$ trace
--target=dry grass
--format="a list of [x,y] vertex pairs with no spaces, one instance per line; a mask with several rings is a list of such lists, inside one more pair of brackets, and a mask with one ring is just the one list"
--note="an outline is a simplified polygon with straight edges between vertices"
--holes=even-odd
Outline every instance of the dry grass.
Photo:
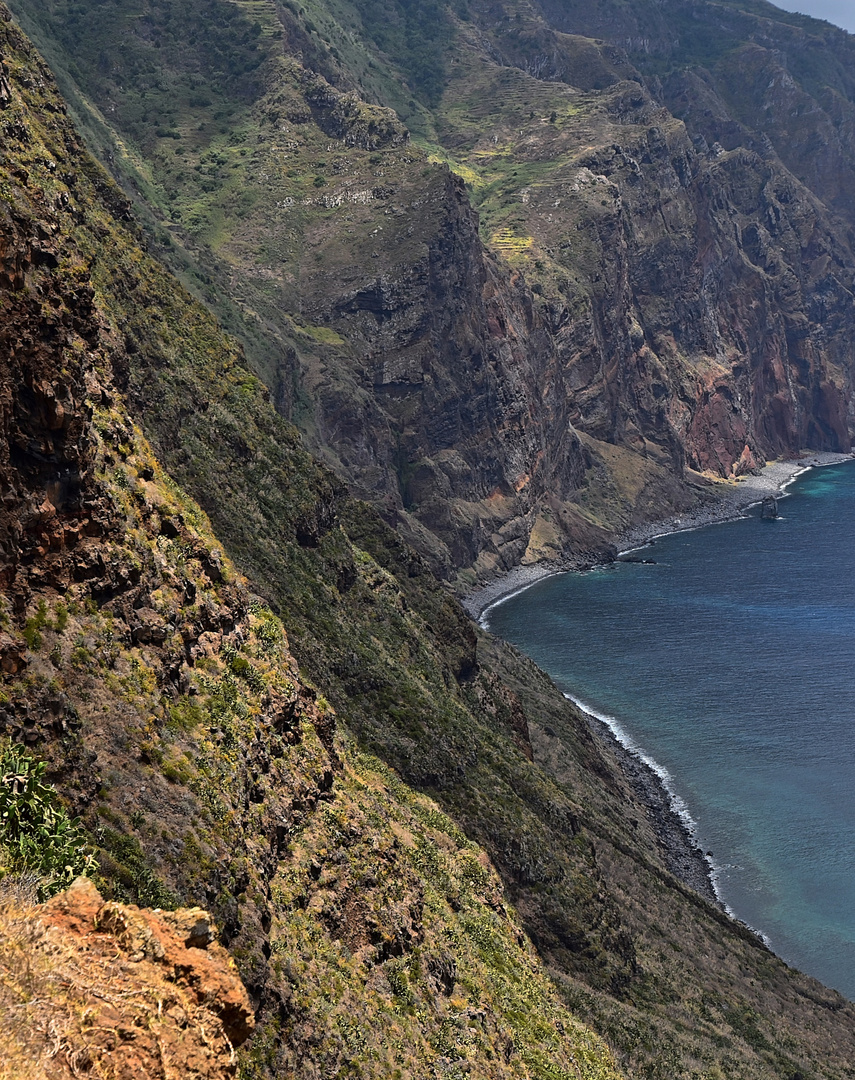
[[4,1018],[0,1030],[0,1079],[28,1080],[58,1074],[63,1070],[56,1060],[74,1045],[76,1031],[80,1025],[79,1003],[72,988],[76,979],[71,972],[76,966],[76,951],[69,942],[50,940],[36,906],[11,890],[4,890],[5,894],[0,901],[0,1014]]
[[[149,1080],[221,1079],[235,1075],[235,1055],[213,1008],[185,983],[172,963],[153,962],[133,952],[128,937],[95,930],[91,897],[104,904],[90,886],[81,905],[64,910],[53,904],[37,905],[31,901],[32,888],[25,884],[2,891],[0,904],[0,1080],[35,1080],[85,1076],[106,1080],[142,1075]],[[187,950],[188,964],[205,955],[202,949]],[[127,922],[140,919],[133,908],[125,908]]]

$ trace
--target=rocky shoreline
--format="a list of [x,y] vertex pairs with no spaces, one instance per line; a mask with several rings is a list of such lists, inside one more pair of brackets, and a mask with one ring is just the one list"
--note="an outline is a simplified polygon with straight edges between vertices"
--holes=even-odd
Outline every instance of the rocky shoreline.
[[[773,462],[764,467],[760,473],[731,481],[722,481],[714,501],[695,510],[669,518],[636,526],[615,538],[614,556],[619,556],[643,547],[660,537],[678,532],[689,531],[738,518],[769,495],[780,496],[797,477],[809,469],[853,461],[855,454],[817,452],[804,455],[797,460]],[[482,623],[489,608],[505,600],[545,578],[559,573],[584,571],[611,561],[613,557],[606,551],[575,553],[562,560],[515,567],[488,584],[479,587],[462,599],[463,606],[473,619]]]
[[667,869],[682,883],[693,889],[722,910],[727,910],[715,887],[712,863],[699,846],[686,823],[673,807],[671,795],[659,775],[638,753],[623,744],[605,722],[582,709],[596,737],[606,744],[618,763],[638,800],[642,804],[659,843]]
[[839,464],[853,460],[854,454],[820,452],[803,455],[799,460],[772,462],[756,475],[750,475],[733,482],[722,482],[716,501],[691,512],[660,521],[637,526],[616,538],[617,554],[622,554],[647,544],[659,537],[678,532],[693,530],[741,517],[748,508],[756,505],[768,496],[780,496],[798,476],[812,468]]
[[[662,849],[665,865],[675,877],[723,910],[727,910],[716,889],[712,863],[698,845],[690,828],[674,807],[672,796],[662,779],[637,751],[623,744],[605,722],[582,709],[594,733],[613,753],[636,796],[644,807]],[[828,466],[853,460],[853,454],[813,453],[796,460],[770,463],[758,474],[722,486],[720,497],[716,502],[686,514],[636,527],[615,539],[615,555],[624,554],[649,544],[658,537],[735,519],[769,495],[780,496],[794,479],[810,468]],[[470,616],[486,627],[485,616],[490,608],[549,576],[559,573],[586,570],[611,559],[602,553],[583,553],[566,562],[519,567],[475,591],[462,601]]]

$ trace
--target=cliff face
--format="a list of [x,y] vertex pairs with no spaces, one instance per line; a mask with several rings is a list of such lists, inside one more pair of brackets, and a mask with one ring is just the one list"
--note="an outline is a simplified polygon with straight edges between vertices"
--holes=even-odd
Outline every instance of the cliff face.
[[774,9],[712,2],[624,5],[472,3],[465,14],[439,4],[418,32],[408,3],[288,7],[216,4],[207,21],[163,3],[135,22],[84,2],[68,20],[55,7],[17,0],[14,6],[57,64],[91,140],[138,204],[157,246],[240,335],[281,412],[299,423],[314,451],[427,557],[435,573],[470,583],[518,563],[603,546],[610,532],[704,498],[700,473],[727,478],[803,448],[848,450],[852,420],[851,40],[828,26]]
[[[849,233],[809,189],[788,172],[774,152],[762,154],[733,137],[725,147],[688,128],[656,100],[658,82],[643,86],[637,73],[606,64],[614,51],[603,47],[600,68],[593,73],[580,62],[578,38],[543,28],[527,35],[525,16],[522,30],[501,23],[491,32],[495,55],[529,73],[546,60],[553,107],[548,121],[518,133],[510,149],[517,166],[539,164],[537,180],[512,192],[523,205],[515,210],[516,231],[528,233],[541,249],[541,266],[558,263],[552,285],[583,307],[584,337],[567,357],[581,416],[573,421],[597,437],[631,446],[645,439],[670,452],[678,471],[684,454],[689,465],[723,476],[753,459],[789,452],[804,444],[848,447],[847,413],[850,376],[847,337],[824,311],[845,309],[851,290]],[[460,126],[449,138],[472,159],[487,152],[494,133],[465,133]],[[585,19],[563,14],[547,11],[562,28],[585,29]],[[533,93],[525,79],[515,79],[514,90],[519,113],[519,95]],[[491,77],[497,98],[500,84],[511,82],[502,70]],[[576,276],[569,290],[560,272]]]
[[4,498],[0,529],[2,537],[2,589],[20,613],[27,603],[27,581],[31,573],[61,589],[77,574],[83,575],[88,561],[89,537],[103,537],[113,526],[94,479],[94,448],[88,428],[89,415],[84,405],[91,365],[79,363],[69,370],[62,360],[71,343],[92,335],[92,290],[82,266],[50,297],[23,288],[40,267],[57,265],[56,223],[49,201],[39,197],[8,220],[4,238],[2,287],[8,300],[0,335],[5,361],[0,392],[3,439],[0,464]]
[[323,371],[314,387],[318,446],[334,448],[339,463],[355,492],[378,501],[390,522],[401,524],[405,536],[427,552],[442,577],[473,564],[480,572],[509,568],[525,558],[533,523],[548,490],[560,504],[582,486],[590,459],[569,421],[569,404],[552,335],[523,282],[484,254],[473,213],[461,181],[443,169],[435,169],[430,185],[390,188],[382,244],[374,239],[369,252],[347,250],[340,266],[323,245],[303,277],[303,313],[312,322],[330,327],[352,346],[352,363],[361,377],[358,396],[353,393],[353,366],[339,385]]
[[[682,123],[665,123],[671,139],[652,128],[633,156],[641,168],[616,180],[634,221],[632,236],[643,241],[629,276],[640,293],[642,324],[656,353],[669,330],[681,355],[701,369],[691,396],[696,403],[683,437],[691,462],[719,473],[732,467],[743,438],[754,453],[781,455],[801,445],[848,448],[851,354],[840,316],[851,305],[852,218],[843,190],[851,191],[852,149],[847,147],[852,86],[845,58],[853,48],[849,36],[828,26],[763,5],[755,14],[729,4],[635,5],[631,13],[611,5],[546,5],[542,12],[556,29],[601,35],[626,49],[639,71],[649,75],[648,91]],[[645,173],[660,188],[652,200],[644,195]],[[570,79],[571,67],[565,64],[561,77]],[[668,149],[657,158],[657,143]]]
[[[615,184],[621,200],[612,248],[626,252],[612,273],[615,291],[594,306],[609,334],[605,351],[625,358],[615,374],[590,388],[596,405],[617,386],[623,391],[611,412],[612,436],[622,441],[636,432],[652,441],[665,429],[692,468],[723,476],[807,446],[848,450],[847,416],[850,382],[847,335],[823,317],[826,310],[844,310],[849,299],[849,249],[836,239],[833,223],[807,191],[779,168],[747,150],[696,152],[682,126],[669,119],[628,144],[621,142],[590,160],[589,169]],[[605,323],[605,310],[628,312],[618,325]]]

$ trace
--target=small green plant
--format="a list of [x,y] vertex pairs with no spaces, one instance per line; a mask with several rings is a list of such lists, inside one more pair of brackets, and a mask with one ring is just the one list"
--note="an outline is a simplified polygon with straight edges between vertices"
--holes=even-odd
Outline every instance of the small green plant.
[[21,745],[8,742],[0,743],[0,858],[6,864],[2,869],[8,872],[34,872],[40,876],[39,898],[43,900],[68,887],[76,877],[90,874],[95,857],[85,850],[85,836],[77,819],[70,818],[59,802],[55,790],[43,780],[46,764],[34,760]]
[[230,662],[229,666],[233,674],[245,678],[252,669],[251,663],[244,657],[237,654]]
[[88,648],[83,645],[78,645],[71,651],[71,662],[74,667],[81,668],[87,667],[91,658],[91,654]]
[[69,610],[61,600],[57,605],[55,610],[54,629],[57,633],[62,633],[65,629],[67,625],[69,616]]
[[261,693],[265,687],[265,681],[263,676],[257,668],[251,666],[244,676],[249,687],[256,693]]
[[41,630],[48,626],[47,608],[44,600],[40,600],[38,606],[36,614],[26,621],[22,634],[30,651],[36,652],[40,649],[43,641]]
[[262,621],[255,631],[261,651],[268,656],[273,655],[284,642],[281,630],[274,617],[266,611],[262,616]]

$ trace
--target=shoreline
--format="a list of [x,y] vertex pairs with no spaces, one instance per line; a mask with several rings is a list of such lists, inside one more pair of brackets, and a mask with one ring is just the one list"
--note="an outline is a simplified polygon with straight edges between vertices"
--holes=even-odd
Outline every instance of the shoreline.
[[737,519],[743,516],[746,510],[759,504],[768,495],[779,497],[786,495],[786,489],[800,476],[811,469],[841,464],[855,460],[855,454],[849,453],[819,452],[805,455],[798,460],[773,462],[766,465],[759,474],[746,476],[720,492],[715,503],[664,520],[634,527],[615,538],[619,556],[645,545],[660,537]]
[[[696,840],[695,823],[669,785],[669,777],[655,761],[622,732],[616,721],[597,714],[569,693],[563,696],[582,712],[594,736],[608,747],[646,814],[661,847],[667,869],[681,882],[694,890],[737,922],[741,921],[721,897],[717,884],[717,869],[711,857],[704,853]],[[617,537],[615,543],[616,557],[646,546],[659,537],[736,519],[769,495],[781,497],[796,478],[812,468],[840,464],[855,460],[855,454],[816,453],[805,455],[797,461],[775,462],[768,465],[759,474],[734,483],[712,504],[665,520],[636,527]],[[528,567],[518,567],[493,582],[476,590],[463,600],[463,607],[482,628],[489,629],[487,617],[489,610],[532,586],[539,581],[559,573],[581,572],[613,560],[600,553],[583,553],[562,564],[538,564]],[[767,947],[769,943],[759,931],[752,930]]]
[[[855,460],[855,453],[815,452],[792,461],[776,461],[765,466],[759,474],[748,476],[735,482],[723,482],[714,501],[708,505],[658,521],[638,525],[614,537],[616,558],[646,546],[660,537],[737,519],[769,495],[781,497],[796,478],[810,469],[840,464]],[[487,629],[485,617],[491,608],[506,601],[545,578],[566,572],[582,572],[613,561],[606,552],[581,552],[558,561],[515,567],[488,583],[475,589],[460,601],[472,619]]]
[[691,888],[732,918],[736,917],[719,894],[716,883],[717,871],[710,857],[705,854],[696,839],[692,822],[675,804],[675,796],[648,757],[642,751],[623,742],[616,731],[604,720],[591,712],[576,700],[564,694],[583,714],[596,739],[605,744],[616,759],[618,766],[645,812],[660,846],[666,868],[681,883]]

